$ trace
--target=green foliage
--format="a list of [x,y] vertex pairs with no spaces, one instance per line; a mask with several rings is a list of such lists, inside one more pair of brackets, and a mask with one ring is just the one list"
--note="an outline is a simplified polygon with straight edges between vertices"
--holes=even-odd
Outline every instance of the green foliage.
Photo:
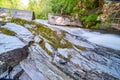
[[94,28],[96,28],[96,29],[100,27],[101,26],[101,22],[97,22]]
[[86,21],[96,21],[98,16],[100,15],[97,14],[91,14],[87,17]]
[[109,16],[106,21],[106,26],[109,27],[111,26],[111,23],[113,19],[112,20],[112,15],[109,15]]
[[[80,19],[83,23],[84,25],[85,23],[85,27],[89,28],[93,26],[97,27],[101,25],[100,24],[97,20],[97,18],[99,15],[98,13],[97,15],[97,10],[101,11],[98,9],[100,9],[104,1],[102,0],[101,1],[97,0],[53,0],[50,2],[54,5],[52,5],[52,10],[54,13],[61,14],[61,10],[63,9],[63,10],[62,14],[66,15],[70,15],[76,18],[80,18]],[[78,15],[78,17],[75,16]]]
[[64,11],[64,14],[75,14],[82,13],[85,11],[82,9],[86,8],[84,9],[91,9],[95,8],[96,3],[95,5],[91,0],[31,0],[29,1],[29,5],[25,8],[24,8],[25,6],[20,3],[20,0],[1,0],[0,2],[0,6],[2,7],[11,8],[26,9],[34,11],[36,15],[36,17],[42,18],[46,17],[44,18],[47,18],[48,13],[52,13],[53,12],[59,14],[57,13],[61,13],[61,9],[65,10]]
[[23,26],[25,25],[23,24],[27,24],[27,21],[22,19],[16,18],[11,18],[10,21],[11,22],[22,25]]
[[52,13],[50,1],[52,0],[30,0],[29,4],[27,9],[35,12],[36,17],[38,18],[47,19],[48,14],[51,13]]
[[95,4],[90,0],[51,0],[51,2],[53,5],[52,4],[52,9],[54,13],[61,13],[61,9],[63,8],[64,12],[64,14],[75,14],[73,15],[77,14],[82,13],[83,15],[84,11],[83,9],[87,9],[85,10],[90,9],[95,9]]
[[20,0],[0,0],[0,7],[9,8],[20,9],[25,10],[29,10],[34,11],[37,18],[47,19],[48,13],[52,13],[51,2],[51,0],[30,0],[28,6],[25,6],[22,2],[21,4]]
[[76,5],[78,1],[79,0],[51,0],[52,6],[52,11],[55,13],[60,14],[61,13],[61,9],[65,10],[64,11],[64,14],[71,14],[73,10],[73,9]]
[[0,0],[0,7],[9,8],[13,8],[17,9],[19,6],[20,0]]
[[82,46],[75,45],[75,47],[83,51],[87,50],[88,49]]
[[52,56],[52,52],[51,52],[45,47],[45,43],[43,39],[40,43],[40,46],[46,51],[48,55]]
[[6,17],[5,16],[1,16],[2,21],[0,21],[1,26],[2,25],[5,25],[6,24],[5,19],[6,21]]
[[84,24],[86,28],[91,28],[89,27],[95,26],[95,28],[97,28],[102,24],[98,21],[97,20],[97,19],[99,15],[97,14],[91,14],[87,16],[83,16],[81,19],[81,21],[84,21]]
[[86,21],[88,17],[89,16],[82,16],[81,19],[81,21]]
[[[99,10],[99,11],[103,9],[100,9],[104,1],[105,0],[29,0],[29,2],[28,6],[24,7],[22,3],[20,3],[20,0],[1,0],[0,5],[0,7],[13,8],[21,9],[25,9],[30,10],[35,12],[36,19],[37,18],[46,19],[48,18],[48,14],[51,13],[57,14],[68,15],[72,16],[77,19],[79,19],[85,23],[85,26],[88,27],[90,27],[96,25],[98,26],[100,24],[95,23],[98,16],[97,10]],[[20,22],[21,24],[25,22]],[[86,25],[87,23],[87,26]]]
[[97,14],[91,14],[87,16],[83,16],[81,19],[81,21],[96,21],[99,15]]

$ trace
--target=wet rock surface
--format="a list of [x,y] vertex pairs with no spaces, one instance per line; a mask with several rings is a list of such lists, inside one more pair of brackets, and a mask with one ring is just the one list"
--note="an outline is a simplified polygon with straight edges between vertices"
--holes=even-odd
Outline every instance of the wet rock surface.
[[[19,65],[19,62],[26,58],[28,55],[28,45],[18,37],[16,36],[12,36],[1,33],[0,34],[0,62],[1,60],[0,65],[0,78],[4,78],[4,77],[8,78],[6,77],[11,75],[10,74],[10,72],[12,72],[12,70],[15,71],[17,71],[17,69],[14,70],[13,67],[17,65],[18,63]],[[12,74],[13,74],[11,78],[15,78],[13,77],[17,75],[17,73],[14,73],[16,74],[13,73],[15,72],[11,73]],[[17,31],[15,31],[16,33],[17,35]],[[10,24],[9,27],[11,27]]]
[[30,31],[22,26],[18,25],[14,23],[8,23],[4,26],[0,26],[3,28],[5,28],[12,31],[16,33],[16,36],[25,42],[28,43],[31,41],[32,41],[33,37],[34,37]]
[[0,62],[0,76],[4,71],[5,73],[5,71],[7,67],[6,63],[1,61]]
[[[19,65],[13,67],[8,77],[16,79],[25,80],[120,80],[120,47],[119,47],[117,42],[119,42],[119,35],[113,37],[113,34],[111,38],[115,39],[115,44],[109,42],[109,45],[105,46],[104,45],[104,44],[101,45],[100,43],[96,44],[97,43],[91,41],[91,39],[95,39],[98,36],[103,35],[105,35],[100,33],[87,30],[83,30],[78,28],[63,28],[63,26],[56,26],[48,24],[46,21],[41,20],[37,20],[35,21],[43,24],[48,26],[47,27],[57,32],[57,33],[59,37],[63,30],[64,32],[64,36],[61,40],[59,44],[63,45],[67,43],[72,44],[72,47],[67,48],[69,47],[62,48],[64,47],[58,47],[56,48],[52,45],[50,40],[40,34],[34,35],[28,29],[23,27],[24,26],[19,26],[15,24],[11,23],[4,26],[4,28],[6,28],[15,32],[17,37],[22,43],[26,44],[26,42],[29,43],[32,41],[32,44],[29,44],[29,46],[26,45],[22,47],[11,50],[1,54],[0,59],[0,70],[1,75],[5,75],[5,71],[1,71],[4,64],[3,63],[9,62],[10,65],[15,65],[15,63]],[[22,30],[23,29],[25,31],[18,32],[14,30],[9,26],[19,27],[18,29]],[[104,40],[103,41],[104,43],[106,39],[100,38]],[[116,47],[111,47],[111,45],[113,45]],[[29,25],[29,27],[31,26],[33,25]]]
[[14,36],[9,36],[4,34],[0,34],[0,55],[5,52],[7,52],[18,48],[22,48],[23,47],[27,45],[24,43],[18,38]]
[[[55,30],[57,29],[55,28],[68,32],[68,34],[66,34],[65,39],[67,39],[67,40],[75,45],[77,45],[70,49],[71,48],[58,48],[57,50],[57,54],[54,56],[53,63],[55,65],[59,68],[64,72],[68,74],[74,78],[78,80],[80,80],[82,78],[84,80],[103,80],[101,79],[108,80],[118,80],[120,79],[119,75],[120,77],[120,65],[119,60],[120,62],[120,58],[119,54],[120,50],[112,49],[111,49],[108,47],[104,47],[99,44],[96,44],[89,42],[89,37],[92,38],[92,34],[82,34],[87,31],[80,30],[82,31],[80,31],[76,29],[74,31],[74,27],[73,29],[68,28],[64,28],[60,26],[55,26],[55,27],[46,23],[43,21],[36,21],[42,23],[46,25]],[[118,48],[116,43],[116,47],[119,49],[120,48],[118,45]],[[120,38],[119,36],[116,36],[116,38]],[[94,35],[94,37],[96,36],[98,35]],[[118,39],[116,42],[119,41]],[[105,40],[106,39],[102,40],[105,41]],[[97,32],[92,32],[95,33]],[[99,34],[101,33],[96,33]],[[110,42],[109,45],[110,47]],[[113,45],[115,45],[114,43]]]
[[26,46],[22,48],[18,48],[7,52],[2,53],[0,56],[0,60],[6,62],[8,65],[13,66],[17,64],[22,60],[26,58],[28,54],[28,51],[27,46]]
[[14,36],[9,36],[4,34],[0,34],[0,61],[5,62],[6,65],[7,63],[7,66],[13,66],[17,64],[23,59],[26,57],[27,57],[28,51],[28,49],[26,48],[28,48],[26,44],[24,43],[18,38]]
[[30,47],[30,54],[26,60],[24,60],[20,63],[22,67],[31,79],[34,80],[71,80],[73,79],[69,79],[71,78],[68,76],[53,65],[52,64],[49,60],[50,59],[51,59],[49,55],[48,57],[48,55],[39,45],[35,44],[34,45]]

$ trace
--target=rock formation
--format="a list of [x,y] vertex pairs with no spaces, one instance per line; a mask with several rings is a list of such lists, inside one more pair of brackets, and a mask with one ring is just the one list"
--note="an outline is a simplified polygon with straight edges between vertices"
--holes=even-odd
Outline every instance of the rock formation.
[[[8,35],[1,33],[0,34],[0,64],[1,62],[0,67],[1,67],[0,70],[0,78],[2,78],[6,76],[7,78],[10,69],[9,68],[9,67],[13,68],[14,66],[18,65],[20,61],[21,61],[27,57],[29,52],[28,51],[28,43],[33,40],[32,39],[31,37],[33,36],[31,32],[29,32],[26,28],[19,26],[18,28],[18,25],[11,23],[7,24],[9,25],[2,26],[2,27],[10,30],[14,32],[15,34],[16,32],[16,36]],[[14,78],[15,74],[14,76],[11,78]],[[21,67],[21,69],[20,72],[22,69]]]
[[63,15],[55,15],[49,14],[48,16],[48,20],[49,24],[56,25],[69,26],[75,26],[82,27],[82,23],[80,21],[73,19],[69,16]]
[[[0,35],[0,51],[4,51],[0,53],[0,78],[4,78],[7,75],[7,77],[5,78],[11,78],[23,80],[120,80],[120,50],[119,43],[120,37],[111,34],[104,34],[98,32],[94,32],[89,30],[85,30],[78,28],[72,28],[60,26],[52,25],[48,24],[48,22],[43,20],[34,20],[34,25],[32,24],[24,24],[24,26],[21,26],[17,24],[13,23],[8,23],[1,28],[9,29],[17,34],[14,36],[9,36],[1,33]],[[9,74],[8,75],[6,73],[7,67],[3,67],[8,65],[8,62],[10,66],[14,66],[13,67],[12,71],[8,70]],[[5,36],[10,38],[10,40],[6,41],[5,40],[1,40],[1,37]],[[114,42],[108,41],[105,40],[112,37],[116,44],[111,44]],[[19,40],[19,44],[16,43],[13,38],[17,39],[18,42]],[[16,45],[18,47],[10,47],[9,44],[12,44],[12,46]],[[103,43],[109,44],[110,45],[104,45]],[[5,48],[6,52],[1,48]],[[95,43],[97,39],[98,43]],[[4,46],[2,45],[6,45],[8,48]],[[109,37],[107,38],[106,39],[106,35]],[[26,55],[28,57],[25,59]]]

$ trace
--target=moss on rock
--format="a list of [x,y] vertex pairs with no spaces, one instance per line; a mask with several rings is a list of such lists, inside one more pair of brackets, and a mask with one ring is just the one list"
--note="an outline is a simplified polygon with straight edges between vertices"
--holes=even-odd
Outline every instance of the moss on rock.
[[15,36],[15,33],[7,29],[3,28],[0,27],[0,32],[2,32],[4,34],[12,36]]
[[[65,34],[64,31],[61,31],[61,35],[59,36],[58,37],[57,32],[52,30],[45,25],[32,21],[27,21],[22,19],[16,18],[12,18],[10,21],[20,25],[24,25],[23,26],[26,24],[34,25],[38,28],[36,29],[37,30],[31,29],[35,31],[33,32],[37,32],[35,33],[39,34],[49,41],[52,46],[53,46],[56,51],[57,49],[58,48],[71,48],[72,47],[72,43],[71,43],[64,39],[64,38]],[[61,41],[63,38],[65,42],[65,44],[61,44]],[[43,48],[44,48],[43,42],[42,44]]]

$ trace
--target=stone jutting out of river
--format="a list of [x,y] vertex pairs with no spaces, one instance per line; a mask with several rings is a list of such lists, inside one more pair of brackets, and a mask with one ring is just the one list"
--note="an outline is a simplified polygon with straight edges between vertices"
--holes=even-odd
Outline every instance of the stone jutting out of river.
[[[3,26],[0,26],[3,28],[11,31],[15,33],[15,35],[11,35],[3,34],[1,29],[0,32],[0,78],[8,78],[24,80],[120,80],[120,42],[119,44],[120,39],[120,35],[110,34],[105,34],[98,32],[94,32],[94,31],[77,28],[73,28],[60,26],[52,25],[48,24],[48,21],[44,20],[35,20],[31,22],[27,21],[26,22],[28,23],[23,23],[22,26],[18,23],[24,21],[21,19],[13,19],[15,20],[10,20],[14,22],[15,23],[7,23]],[[107,40],[109,39],[110,41]]]

